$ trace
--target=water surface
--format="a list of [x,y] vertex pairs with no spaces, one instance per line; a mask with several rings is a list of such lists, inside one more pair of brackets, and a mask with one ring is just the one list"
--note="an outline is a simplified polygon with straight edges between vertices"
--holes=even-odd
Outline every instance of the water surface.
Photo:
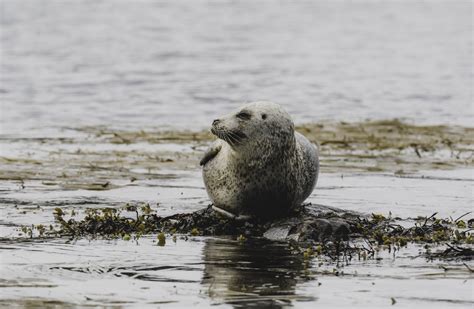
[[1,80],[0,95],[2,132],[30,135],[66,126],[104,125],[122,128],[172,127],[191,128],[207,127],[214,118],[246,101],[265,99],[283,104],[298,122],[314,122],[322,119],[341,120],[382,119],[400,117],[419,123],[471,124],[473,119],[472,98],[472,1],[219,1],[142,1],[138,3],[125,1],[16,1],[2,0],[0,36],[1,52],[0,70]]

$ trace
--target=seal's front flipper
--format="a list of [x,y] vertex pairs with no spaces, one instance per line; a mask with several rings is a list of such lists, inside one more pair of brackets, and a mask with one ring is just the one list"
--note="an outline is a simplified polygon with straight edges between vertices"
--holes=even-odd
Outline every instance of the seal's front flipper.
[[222,145],[213,145],[207,150],[200,162],[200,165],[203,166],[209,161],[213,159],[218,153],[221,149]]

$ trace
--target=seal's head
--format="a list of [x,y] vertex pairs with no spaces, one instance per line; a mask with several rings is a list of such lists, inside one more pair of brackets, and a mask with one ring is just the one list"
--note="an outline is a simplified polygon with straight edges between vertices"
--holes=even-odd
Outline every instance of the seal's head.
[[227,142],[233,150],[239,152],[250,153],[263,144],[267,146],[274,145],[277,147],[294,143],[294,124],[289,114],[279,105],[271,102],[261,101],[247,104],[236,111],[230,114],[215,120],[212,125],[211,132],[219,138]]

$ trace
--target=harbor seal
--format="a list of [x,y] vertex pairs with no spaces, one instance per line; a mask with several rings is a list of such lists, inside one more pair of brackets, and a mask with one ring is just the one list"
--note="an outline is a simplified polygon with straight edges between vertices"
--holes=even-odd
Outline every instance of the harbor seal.
[[247,104],[233,113],[213,121],[211,132],[219,138],[213,143],[200,162],[203,167],[203,178],[207,192],[215,207],[228,215],[239,217],[274,218],[284,216],[299,206],[311,193],[316,185],[319,169],[319,157],[317,147],[299,133],[294,131],[294,124],[289,114],[279,105],[271,102],[260,101]]

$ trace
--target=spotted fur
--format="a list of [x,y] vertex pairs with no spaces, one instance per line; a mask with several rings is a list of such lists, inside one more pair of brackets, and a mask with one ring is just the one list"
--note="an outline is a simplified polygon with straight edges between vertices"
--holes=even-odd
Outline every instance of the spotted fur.
[[218,137],[206,153],[201,161],[203,168],[203,176],[206,189],[214,205],[234,214],[239,215],[249,215],[264,218],[280,217],[297,207],[310,195],[316,185],[319,169],[318,151],[315,145],[310,142],[302,135],[294,131],[294,125],[288,113],[279,105],[269,102],[255,102],[246,105],[235,112],[214,121],[211,131]]

